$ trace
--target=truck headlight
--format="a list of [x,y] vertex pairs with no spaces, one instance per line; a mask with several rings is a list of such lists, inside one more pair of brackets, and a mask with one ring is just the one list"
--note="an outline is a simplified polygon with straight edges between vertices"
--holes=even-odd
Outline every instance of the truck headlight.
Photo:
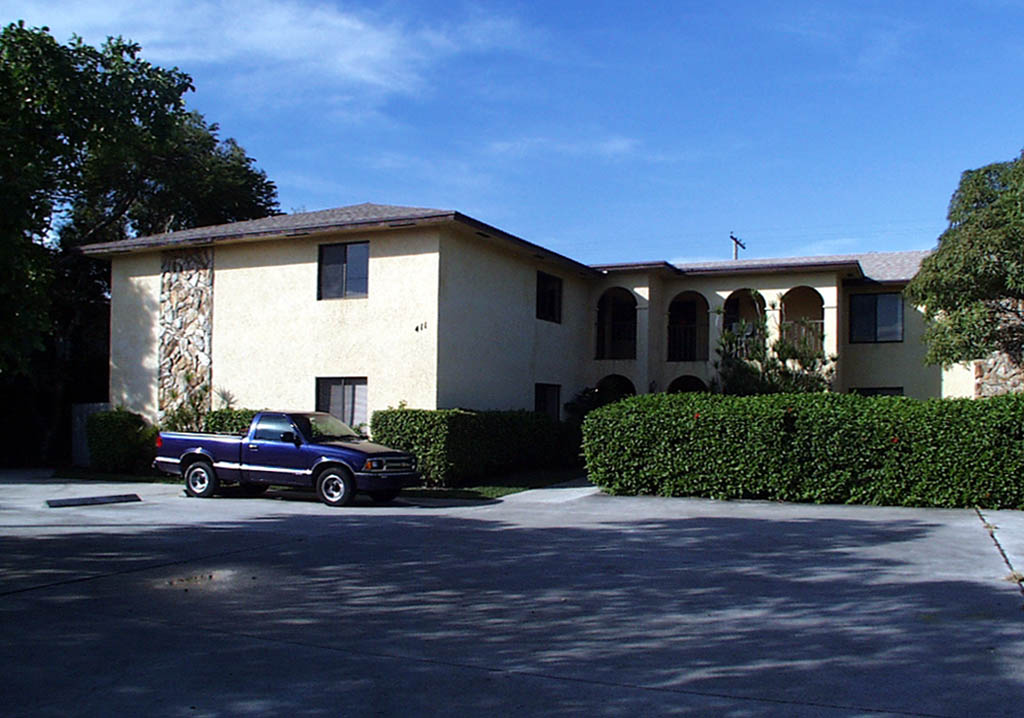
[[380,471],[385,469],[385,459],[367,459],[364,464],[363,469],[366,471]]

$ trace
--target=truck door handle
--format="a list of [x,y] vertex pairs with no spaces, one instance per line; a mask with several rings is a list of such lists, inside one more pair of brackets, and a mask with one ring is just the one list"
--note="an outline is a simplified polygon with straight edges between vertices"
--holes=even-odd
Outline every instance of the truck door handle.
[[249,450],[254,452],[259,450],[258,449],[258,445],[254,444],[250,444],[248,447]]

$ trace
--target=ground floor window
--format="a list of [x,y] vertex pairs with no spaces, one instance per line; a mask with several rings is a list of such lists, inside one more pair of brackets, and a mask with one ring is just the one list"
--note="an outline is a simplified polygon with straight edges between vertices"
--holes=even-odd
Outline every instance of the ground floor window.
[[316,379],[316,410],[330,413],[357,430],[365,428],[368,423],[367,410],[367,379],[363,377],[330,377]]
[[557,421],[560,417],[561,406],[560,401],[560,385],[552,384],[543,384],[539,383],[535,385],[535,411],[541,413],[546,413]]

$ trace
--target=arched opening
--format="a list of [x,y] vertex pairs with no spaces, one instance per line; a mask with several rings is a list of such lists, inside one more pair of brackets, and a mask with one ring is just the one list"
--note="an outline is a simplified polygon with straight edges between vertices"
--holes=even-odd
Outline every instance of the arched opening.
[[636,299],[630,291],[618,287],[609,289],[603,293],[598,303],[596,359],[636,359],[636,336],[637,332]]
[[823,352],[824,336],[824,301],[820,294],[813,288],[806,286],[799,286],[789,290],[781,299],[781,335],[784,340],[795,346],[808,349],[815,352]]
[[747,288],[742,288],[731,293],[724,304],[724,331],[734,337],[736,353],[740,356],[749,356],[759,342],[762,346],[766,340],[764,332],[765,300],[758,291]]
[[699,292],[687,291],[676,296],[668,307],[668,361],[707,361],[709,355],[708,346],[709,306],[705,298]]
[[627,378],[621,375],[614,374],[603,377],[597,384],[596,388],[602,404],[613,402],[628,396],[632,396],[636,394],[635,388],[632,382]]
[[671,382],[667,389],[667,393],[672,394],[676,393],[699,392],[704,392],[708,391],[708,387],[700,378],[690,375],[684,375],[677,378]]

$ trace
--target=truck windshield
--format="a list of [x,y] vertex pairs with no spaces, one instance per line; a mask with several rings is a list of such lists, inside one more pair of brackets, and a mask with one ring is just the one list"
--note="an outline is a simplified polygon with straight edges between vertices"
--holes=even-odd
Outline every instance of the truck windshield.
[[302,434],[312,441],[319,441],[345,439],[349,440],[362,438],[361,436],[347,425],[332,415],[320,412],[315,413],[299,414],[290,415],[292,419]]

